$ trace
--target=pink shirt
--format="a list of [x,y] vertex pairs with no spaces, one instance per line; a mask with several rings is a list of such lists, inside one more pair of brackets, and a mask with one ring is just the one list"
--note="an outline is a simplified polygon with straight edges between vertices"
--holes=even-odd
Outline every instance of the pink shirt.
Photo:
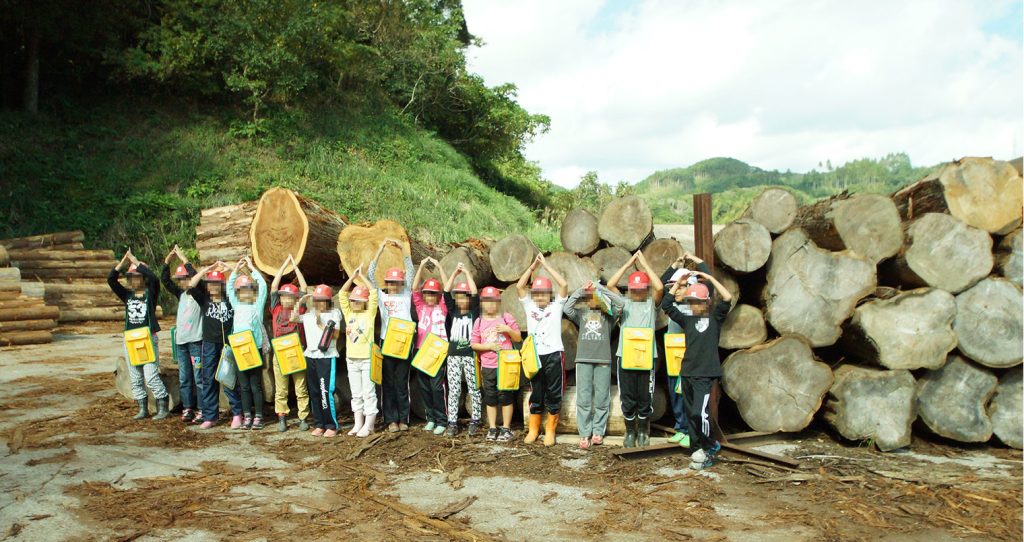
[[[502,349],[512,349],[512,341],[507,333],[500,333],[495,329],[497,325],[504,324],[515,330],[519,330],[517,323],[512,315],[505,313],[498,317],[491,319],[481,316],[475,321],[471,335],[471,344],[485,344],[496,343],[500,344]],[[498,367],[498,355],[495,351],[478,352],[482,367],[494,369]]]
[[434,305],[427,305],[424,300],[421,292],[412,292],[412,302],[415,308],[417,316],[417,330],[416,347],[420,348],[428,333],[432,333],[436,336],[447,339],[446,323],[447,307],[445,303],[441,302]]

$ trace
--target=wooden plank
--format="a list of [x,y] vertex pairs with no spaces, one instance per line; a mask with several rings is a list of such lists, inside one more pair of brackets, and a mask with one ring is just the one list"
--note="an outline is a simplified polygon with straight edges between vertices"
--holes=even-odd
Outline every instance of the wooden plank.
[[785,465],[793,468],[797,468],[801,465],[799,461],[783,456],[757,450],[747,447],[738,445],[728,442],[720,442],[722,449],[740,453],[746,455],[764,459]]
[[[683,451],[690,450],[674,443],[663,443],[641,448],[623,448],[611,451],[612,454],[619,457],[627,457],[652,453],[668,450]],[[751,431],[747,432],[737,433],[724,436],[725,440],[741,440],[747,438],[753,438],[771,435],[774,433],[766,432]],[[652,424],[652,427],[661,430],[668,432],[675,432],[671,428],[658,424]]]

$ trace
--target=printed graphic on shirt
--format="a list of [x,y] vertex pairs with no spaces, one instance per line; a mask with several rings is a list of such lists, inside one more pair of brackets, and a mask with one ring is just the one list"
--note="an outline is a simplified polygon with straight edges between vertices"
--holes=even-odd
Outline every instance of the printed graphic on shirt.
[[470,343],[470,338],[473,325],[472,317],[467,316],[462,317],[458,317],[453,320],[450,341],[458,347],[463,348],[469,347]]
[[141,325],[146,322],[147,306],[145,299],[131,298],[126,302],[126,310],[127,320],[130,325]]
[[580,339],[592,341],[597,341],[602,339],[602,323],[601,316],[591,313],[588,314],[584,323],[583,333]]
[[440,337],[445,337],[445,316],[438,304],[432,307],[425,307],[418,321],[418,328],[424,333],[429,332]]
[[710,320],[706,317],[701,317],[695,324],[695,328],[697,331],[702,333],[708,329]]
[[233,311],[229,309],[227,303],[223,302],[217,303],[209,303],[205,315],[207,317],[224,323],[232,319],[233,315]]
[[390,299],[386,299],[388,300],[383,301],[382,305],[386,310],[389,315],[400,309],[403,305],[398,302],[398,301]]
[[362,321],[354,316],[347,320],[346,325],[346,334],[349,340],[354,344],[360,343],[366,334],[366,329],[363,325]]

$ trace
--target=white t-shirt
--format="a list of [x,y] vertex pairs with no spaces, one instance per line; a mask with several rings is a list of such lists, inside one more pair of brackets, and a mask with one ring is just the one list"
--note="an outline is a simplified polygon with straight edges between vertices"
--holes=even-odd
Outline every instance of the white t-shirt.
[[407,290],[399,294],[389,294],[383,290],[378,290],[378,294],[379,298],[378,307],[381,317],[381,325],[378,331],[379,337],[383,339],[391,316],[405,320],[412,321],[412,294]]
[[529,295],[520,299],[525,311],[529,336],[534,337],[534,344],[538,355],[545,355],[554,352],[564,351],[561,332],[561,323],[563,308],[567,298],[559,296],[554,298],[544,309],[539,308]]
[[[306,345],[305,356],[308,358],[336,358],[340,355],[337,350],[337,340],[331,341],[330,348],[325,352],[321,352],[318,347],[321,338],[323,334],[323,330],[317,326],[316,317],[312,311],[310,311],[302,315],[303,328],[306,340]],[[329,321],[335,321],[335,331],[340,330],[343,325],[341,312],[337,309],[333,309],[319,314],[319,325],[325,327]]]

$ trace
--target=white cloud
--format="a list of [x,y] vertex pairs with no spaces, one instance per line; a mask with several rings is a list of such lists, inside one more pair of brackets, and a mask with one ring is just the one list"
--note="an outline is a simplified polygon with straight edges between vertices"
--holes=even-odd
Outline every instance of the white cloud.
[[990,155],[1008,159],[1021,153],[1024,85],[1020,21],[999,22],[1009,12],[1020,19],[1012,0],[869,2],[807,1],[748,2],[645,0],[641,1],[523,0],[519,1],[463,0],[469,29],[486,44],[470,52],[470,66],[491,85],[511,81],[520,87],[520,101],[528,110],[552,116],[551,131],[528,146],[527,157],[540,162],[546,177],[563,186],[574,186],[584,171],[597,170],[604,182],[637,181],[654,170],[687,165],[711,156],[732,156],[764,168],[807,170],[828,158],[834,163],[898,151],[908,152],[915,164],[930,164],[965,155]]

